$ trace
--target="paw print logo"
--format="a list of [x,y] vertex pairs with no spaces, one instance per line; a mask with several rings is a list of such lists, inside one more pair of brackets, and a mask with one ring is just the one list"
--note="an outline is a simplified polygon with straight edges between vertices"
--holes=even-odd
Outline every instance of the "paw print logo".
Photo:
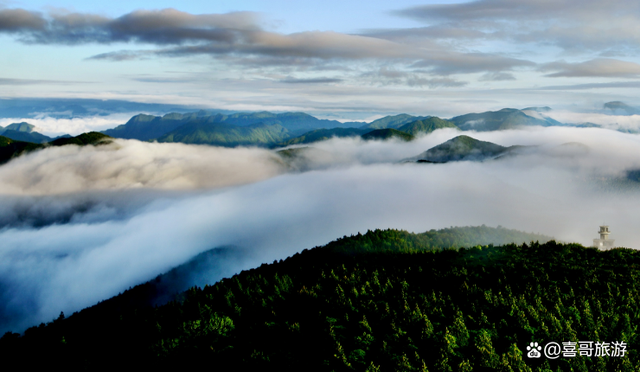
[[540,358],[541,356],[540,350],[542,349],[541,345],[540,347],[537,342],[531,342],[526,348],[528,351],[527,356],[530,358]]

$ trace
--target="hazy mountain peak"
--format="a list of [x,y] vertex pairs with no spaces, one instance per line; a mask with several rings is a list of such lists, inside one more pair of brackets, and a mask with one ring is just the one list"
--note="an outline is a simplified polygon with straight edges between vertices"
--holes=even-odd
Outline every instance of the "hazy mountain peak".
[[24,132],[29,133],[34,132],[35,128],[36,128],[35,125],[30,124],[26,122],[22,122],[20,123],[15,123],[11,124],[4,128],[4,130],[12,130],[20,132]]
[[602,109],[610,110],[618,114],[623,114],[630,115],[639,114],[640,110],[625,103],[621,101],[612,101],[604,104]]

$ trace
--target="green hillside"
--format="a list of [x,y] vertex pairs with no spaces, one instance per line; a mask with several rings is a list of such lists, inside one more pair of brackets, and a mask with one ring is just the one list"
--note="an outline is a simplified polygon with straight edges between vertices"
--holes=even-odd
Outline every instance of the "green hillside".
[[398,114],[400,115],[388,116],[375,120],[368,124],[361,126],[361,128],[368,129],[381,129],[392,128],[396,129],[405,124],[413,122],[417,120],[423,119],[428,117],[418,117],[406,114]]
[[410,134],[416,136],[421,133],[427,134],[432,132],[438,129],[447,128],[453,128],[458,129],[452,122],[435,117],[430,117],[428,118],[414,121],[403,125],[397,128],[399,130]]
[[129,120],[126,124],[120,125],[115,128],[103,131],[103,133],[115,138],[136,139],[145,141],[157,138],[175,129],[191,120],[199,118],[198,113],[184,114],[172,113],[161,117],[143,114],[136,115]]
[[53,146],[76,145],[80,146],[105,144],[111,142],[112,138],[102,133],[98,132],[87,132],[74,137],[65,137],[59,138],[48,143],[49,146]]
[[393,138],[400,139],[406,141],[410,141],[414,139],[414,136],[405,132],[394,129],[389,128],[385,129],[377,129],[364,134],[360,137],[365,140],[385,140]]
[[411,159],[419,162],[438,163],[444,163],[452,161],[465,161],[463,160],[478,161],[494,158],[516,148],[517,147],[504,147],[490,142],[480,141],[466,135],[462,135],[454,138],[432,148]]
[[[202,110],[198,112],[182,114],[176,113],[167,114],[162,117],[142,114],[134,116],[126,123],[115,128],[104,131],[104,133],[116,138],[136,139],[144,141],[168,137],[175,131],[179,129],[180,137],[187,137],[194,141],[188,143],[207,143],[205,139],[212,136],[202,133],[188,133],[189,130],[202,131],[200,124],[219,124],[230,128],[235,126],[240,127],[254,126],[259,124],[272,125],[280,125],[292,135],[299,135],[312,130],[323,128],[348,127],[353,123],[343,123],[333,120],[322,120],[301,112],[292,112],[277,114],[265,112],[238,113],[227,115]],[[213,141],[217,144],[238,142],[237,134],[232,134],[233,138],[224,138],[217,134]],[[265,143],[264,139],[255,144],[259,145]],[[247,143],[243,139],[241,143]]]
[[50,146],[62,146],[71,144],[80,146],[89,145],[98,145],[108,143],[111,141],[111,137],[98,132],[88,132],[75,137],[62,137],[48,143],[39,144],[28,142],[16,141],[0,135],[0,164],[5,163],[11,159],[32,151],[43,149]]
[[[476,246],[468,249],[418,250],[406,231],[375,231],[343,238],[324,247],[304,251],[285,260],[246,271],[208,287],[188,289],[178,300],[159,307],[111,307],[105,311],[99,305],[26,331],[23,337],[8,332],[0,341],[0,354],[6,364],[18,363],[25,368],[101,369],[140,365],[147,369],[191,369],[214,365],[216,370],[339,371],[636,371],[639,363],[637,326],[640,319],[640,271],[640,252],[622,248],[603,252],[575,244],[541,243]],[[531,342],[554,342],[580,341],[609,342],[626,342],[625,356],[589,357],[529,358],[525,355]]]
[[308,132],[302,135],[288,140],[277,145],[282,147],[297,144],[305,144],[327,140],[336,137],[357,137],[365,133],[369,132],[369,129],[355,128],[334,128],[330,129],[319,129]]
[[222,146],[255,145],[259,145],[266,146],[281,142],[289,137],[289,131],[279,124],[258,123],[243,127],[221,123],[210,123],[199,121],[192,121],[158,138],[158,142],[178,142],[190,144],[202,144]]
[[43,146],[41,145],[28,142],[16,141],[8,137],[0,136],[0,164],[6,163],[8,161],[13,158],[21,155],[28,152],[43,148]]

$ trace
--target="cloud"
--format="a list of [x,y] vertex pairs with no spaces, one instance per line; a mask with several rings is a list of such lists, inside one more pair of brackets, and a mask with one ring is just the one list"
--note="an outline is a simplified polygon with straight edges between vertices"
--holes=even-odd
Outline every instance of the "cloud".
[[370,79],[373,84],[386,85],[402,85],[412,87],[426,87],[430,88],[451,87],[458,87],[466,85],[466,82],[461,81],[446,77],[435,78],[431,78],[423,72],[410,72],[387,67],[383,67],[375,71],[373,71],[362,74],[362,77]]
[[557,71],[546,75],[550,77],[638,77],[640,74],[640,64],[608,58],[600,58],[578,63],[568,63],[564,61],[553,62],[544,64],[538,68],[542,71]]
[[553,110],[545,113],[545,115],[564,123],[576,124],[591,123],[596,124],[604,128],[615,130],[629,131],[637,133],[640,132],[640,115],[612,115],[600,113],[586,112],[582,113],[564,110]]
[[280,80],[280,82],[288,84],[317,84],[334,83],[338,83],[343,81],[343,79],[331,78],[309,78],[305,79],[291,78],[286,78],[288,79],[284,79]]
[[[62,112],[49,111],[47,112],[36,112],[32,113],[36,117],[0,118],[0,126],[5,126],[14,123],[27,122],[36,126],[36,131],[47,135],[54,136],[65,134],[77,135],[85,132],[105,130],[127,122],[132,116],[140,113],[121,113],[99,116],[73,117],[81,114],[70,110]],[[70,119],[50,117],[50,115],[62,115],[71,117]]]
[[252,148],[237,148],[231,149],[206,146],[193,146],[181,144],[161,144],[119,139],[108,145],[79,147],[74,146],[51,147],[19,157],[0,167],[0,195],[47,195],[71,193],[85,191],[149,188],[168,190],[193,189],[226,187],[261,180],[283,173],[286,169],[280,158],[267,150]]
[[[457,34],[457,40],[468,38],[530,43],[540,45],[552,45],[568,51],[597,51],[627,49],[637,50],[640,45],[639,23],[640,5],[626,0],[616,0],[604,2],[593,0],[578,1],[568,0],[559,0],[552,3],[542,0],[533,1],[525,0],[478,0],[462,3],[425,5],[412,7],[394,12],[398,15],[427,23],[449,31],[442,37],[453,37]],[[416,32],[425,32],[417,28]]]
[[501,81],[516,80],[516,78],[512,75],[514,74],[503,72],[496,72],[492,73],[487,73],[480,77],[479,81]]
[[496,72],[509,71],[515,68],[528,67],[534,67],[536,64],[530,61],[485,53],[464,53],[448,52],[438,55],[434,55],[432,59],[426,59],[415,63],[412,67],[431,67],[433,72],[444,75],[459,73]]
[[557,85],[540,87],[534,89],[541,90],[576,90],[599,89],[618,88],[629,89],[640,88],[640,81],[625,81],[621,82],[617,82],[593,83],[578,84],[566,85]]
[[[93,43],[103,44],[122,43],[144,43],[159,47],[154,50],[126,50],[105,52],[91,56],[89,60],[123,61],[161,56],[175,57],[199,55],[208,55],[221,59],[225,57],[241,57],[262,67],[272,64],[283,66],[318,64],[324,65],[334,60],[351,61],[372,60],[386,63],[411,64],[431,68],[431,73],[442,75],[490,71],[497,72],[535,65],[530,61],[488,53],[456,51],[439,44],[422,41],[419,48],[401,41],[397,42],[381,33],[368,35],[347,34],[329,31],[310,31],[282,34],[263,29],[256,14],[248,12],[238,12],[223,14],[204,14],[196,15],[172,9],[150,11],[140,10],[115,18],[85,13],[54,13],[45,14],[18,9],[0,9],[0,32],[15,35],[21,42],[31,44],[64,44],[73,45]],[[15,13],[19,13],[22,17],[8,21]]]
[[0,32],[17,34],[23,42],[42,44],[68,44],[130,42],[143,42],[161,45],[180,44],[189,41],[211,41],[227,43],[237,41],[253,31],[258,31],[256,14],[249,12],[236,12],[224,14],[216,14],[194,15],[173,9],[153,10],[155,11],[140,10],[129,13],[117,18],[110,18],[94,14],[84,13],[52,12],[46,15],[21,9],[1,9],[0,14]]
[[0,85],[33,85],[52,84],[56,85],[56,84],[60,85],[79,84],[87,83],[89,82],[75,81],[54,80],[38,79],[26,79],[4,78],[0,78]]
[[[234,245],[253,252],[253,257],[234,263],[234,270],[246,269],[346,235],[377,228],[397,228],[416,231],[463,225],[498,225],[552,235],[559,239],[589,244],[597,225],[606,219],[618,244],[637,247],[640,237],[633,215],[640,206],[637,187],[627,196],[603,190],[597,179],[623,175],[626,169],[640,168],[639,137],[600,129],[552,128],[471,133],[476,138],[506,146],[518,144],[542,146],[534,154],[492,162],[476,163],[466,162],[436,165],[398,163],[456,135],[455,131],[441,130],[408,143],[338,139],[313,145],[318,151],[304,156],[310,171],[265,177],[263,181],[231,187],[242,174],[256,182],[254,172],[264,172],[264,164],[269,164],[274,154],[265,150],[210,148],[122,142],[126,157],[112,148],[96,149],[73,153],[49,152],[45,158],[54,159],[39,181],[6,180],[9,175],[24,175],[26,164],[6,164],[0,168],[22,167],[0,177],[5,184],[0,192],[7,193],[6,183],[31,185],[32,189],[55,193],[61,187],[48,182],[76,178],[81,172],[94,175],[92,182],[79,182],[81,190],[98,185],[130,185],[148,169],[148,177],[165,181],[143,183],[147,187],[137,190],[113,189],[88,195],[81,192],[35,197],[1,197],[0,204],[42,211],[55,208],[57,216],[72,216],[61,222],[44,226],[14,225],[0,230],[0,279],[4,285],[0,294],[4,313],[11,315],[0,327],[20,331],[28,326],[53,319],[62,311],[69,314],[153,277],[212,247]],[[203,181],[179,182],[186,188],[209,187],[197,193],[182,191],[171,195],[153,194],[155,189],[167,187],[170,177]],[[581,142],[589,148],[576,156],[570,151],[552,151],[565,142]],[[111,171],[119,164],[131,164],[132,171]],[[107,152],[116,159],[110,162],[94,153]],[[45,159],[24,157],[24,162],[35,164]],[[83,212],[77,209],[87,200],[90,206]],[[185,163],[190,172],[203,174],[186,176]],[[134,201],[146,193],[150,194],[141,202]]]
[[148,58],[150,54],[153,54],[153,52],[137,51],[126,51],[118,51],[103,53],[88,57],[87,60],[105,60],[118,62],[123,61],[127,61],[141,59],[146,57]]

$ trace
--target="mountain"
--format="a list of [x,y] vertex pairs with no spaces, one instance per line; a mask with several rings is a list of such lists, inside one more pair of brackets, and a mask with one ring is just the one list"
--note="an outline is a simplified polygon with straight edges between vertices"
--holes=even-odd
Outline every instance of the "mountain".
[[289,131],[293,135],[299,135],[312,130],[327,128],[340,128],[350,127],[353,123],[344,123],[334,120],[318,119],[305,113],[299,112],[290,112],[275,114],[268,112],[259,112],[255,113],[238,113],[230,115],[224,118],[223,122],[240,126],[246,126],[259,123],[265,123],[280,124]]
[[357,137],[370,131],[369,129],[359,128],[334,128],[330,129],[319,129],[308,132],[302,135],[288,140],[277,145],[282,147],[297,144],[306,144],[330,139],[334,137],[342,138],[343,137]]
[[158,138],[158,142],[177,142],[191,144],[203,144],[221,146],[256,145],[266,146],[281,142],[290,137],[288,130],[281,125],[276,123],[258,123],[245,126],[240,126],[224,123],[216,123],[204,122],[200,120],[193,120]]
[[432,163],[444,163],[452,161],[480,161],[495,158],[508,152],[513,151],[520,146],[505,147],[489,142],[481,141],[465,135],[461,135],[454,138],[434,147],[409,160],[414,161]]
[[15,123],[11,124],[4,128],[0,127],[0,135],[18,141],[36,143],[44,143],[48,142],[52,140],[52,138],[42,134],[34,131],[36,126],[25,122],[20,123]]
[[49,146],[53,146],[76,145],[81,146],[107,144],[111,142],[112,138],[109,136],[99,132],[87,132],[74,137],[60,137],[48,143]]
[[[135,139],[146,141],[165,137],[179,128],[187,124],[195,124],[188,128],[202,130],[201,124],[224,124],[228,129],[234,126],[241,127],[255,126],[259,124],[268,125],[279,125],[286,129],[289,134],[278,141],[294,136],[300,135],[311,130],[326,128],[347,127],[353,123],[342,123],[338,121],[318,119],[305,113],[295,112],[276,114],[268,112],[238,113],[228,115],[201,110],[202,111],[182,114],[178,113],[167,114],[162,117],[142,114],[132,117],[127,123],[102,132],[108,135],[117,138]],[[188,134],[188,129],[180,129],[181,136],[194,138],[199,137],[201,142],[188,142],[191,143],[207,143],[204,139],[207,135],[199,134]],[[214,143],[232,143],[239,142],[237,138],[224,139],[218,136]],[[266,143],[262,141],[256,144]]]
[[161,117],[152,115],[140,114],[133,117],[125,124],[103,131],[103,133],[115,138],[134,139],[145,141],[155,139],[177,128],[191,120],[199,117],[198,113],[183,114],[175,113],[170,113]]
[[[152,113],[187,112],[192,112],[198,110],[192,106],[184,106],[172,104],[152,104],[117,100],[87,99],[47,98],[4,98],[0,100],[0,118],[34,118],[40,116],[69,119],[82,117],[105,116],[118,113],[123,114],[146,112]],[[220,110],[216,110],[216,112],[232,113],[234,111]]]
[[19,156],[25,153],[39,149],[45,147],[38,144],[28,142],[18,141],[12,139],[4,136],[0,136],[0,164],[4,163],[15,157]]
[[542,113],[545,112],[549,112],[553,110],[550,107],[546,106],[542,107],[528,107],[521,110],[525,112],[528,111],[533,111]]
[[388,116],[375,120],[368,124],[361,126],[361,128],[372,129],[381,129],[392,128],[396,129],[405,124],[418,120],[423,119],[429,117],[418,117],[406,114],[401,114],[393,116]]
[[[217,370],[332,371],[582,371],[634,371],[640,359],[634,351],[636,326],[640,320],[640,283],[632,278],[640,277],[640,256],[635,250],[621,248],[605,251],[552,241],[501,245],[471,245],[464,249],[431,248],[414,234],[396,230],[378,230],[339,239],[323,247],[305,250],[286,259],[243,272],[204,288],[190,288],[171,303],[158,307],[129,305],[125,300],[118,306],[89,308],[65,318],[64,313],[50,323],[28,329],[22,336],[9,332],[0,339],[0,351],[6,364],[18,363],[27,370],[62,367],[66,370],[99,370],[127,365],[153,370],[192,370],[209,364]],[[526,348],[535,340],[541,347],[569,336],[578,341],[596,337],[609,343],[626,343],[626,357],[528,358]]]
[[20,122],[22,123],[15,123],[11,124],[4,128],[4,130],[11,130],[21,132],[25,132],[29,133],[34,132],[35,126],[31,124],[24,122]]
[[622,115],[635,115],[640,114],[640,109],[631,106],[623,102],[619,101],[612,101],[604,104],[602,109],[612,111],[613,114]]
[[29,142],[17,141],[7,137],[0,136],[0,165],[14,158],[26,153],[42,149],[51,146],[62,146],[71,144],[80,146],[105,144],[111,142],[111,137],[98,132],[89,132],[73,137],[60,137],[48,143],[38,144]]
[[365,140],[385,140],[389,139],[394,138],[400,139],[406,141],[410,141],[414,139],[414,136],[405,132],[398,130],[390,128],[384,129],[377,129],[364,134],[360,137]]
[[38,143],[40,144],[48,142],[52,140],[52,138],[37,132],[33,132],[19,131],[7,129],[0,134],[5,137],[10,138],[16,141],[21,141],[25,142]]
[[435,117],[430,117],[423,119],[414,121],[403,125],[397,128],[399,130],[410,134],[416,136],[421,133],[430,133],[438,129],[447,128],[454,128],[458,129],[452,122]]
[[[203,287],[224,278],[234,276],[229,263],[256,258],[251,250],[231,246],[215,248],[201,253],[184,263],[146,282],[125,291],[121,294],[100,302],[81,313],[110,313],[114,315],[125,310],[133,310],[160,306],[180,299],[183,292],[195,286]],[[350,256],[362,254],[409,250],[422,251],[434,251],[451,248],[507,244],[537,241],[545,242],[553,238],[542,235],[501,228],[493,228],[482,225],[475,227],[455,227],[418,233],[394,230],[383,230],[370,231],[366,234],[340,239],[315,250],[321,250],[326,253]],[[0,312],[0,320],[6,315]]]
[[450,119],[456,126],[465,131],[471,130],[478,131],[489,131],[509,129],[514,129],[529,126],[551,126],[560,125],[562,124],[552,119],[543,117],[538,111],[532,110],[527,111],[531,114],[535,112],[536,114],[532,116],[518,109],[506,108],[498,111],[479,113],[475,113],[458,116]]

